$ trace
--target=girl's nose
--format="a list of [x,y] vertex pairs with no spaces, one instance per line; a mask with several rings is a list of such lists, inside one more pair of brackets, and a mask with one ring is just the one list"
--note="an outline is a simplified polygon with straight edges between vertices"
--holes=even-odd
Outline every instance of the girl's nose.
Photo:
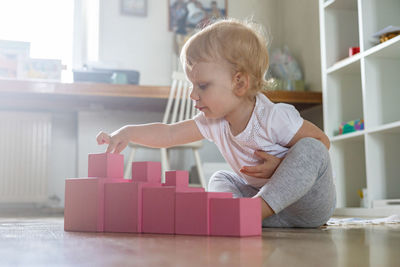
[[199,98],[198,94],[197,94],[195,89],[193,88],[191,89],[190,98],[195,101],[199,100]]

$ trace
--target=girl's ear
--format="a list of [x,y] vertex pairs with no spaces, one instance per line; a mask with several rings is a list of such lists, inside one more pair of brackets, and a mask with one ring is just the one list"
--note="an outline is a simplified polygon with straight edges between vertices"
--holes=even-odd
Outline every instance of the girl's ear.
[[249,75],[242,72],[238,72],[234,75],[233,80],[233,90],[236,95],[240,97],[245,95],[247,92],[249,88]]

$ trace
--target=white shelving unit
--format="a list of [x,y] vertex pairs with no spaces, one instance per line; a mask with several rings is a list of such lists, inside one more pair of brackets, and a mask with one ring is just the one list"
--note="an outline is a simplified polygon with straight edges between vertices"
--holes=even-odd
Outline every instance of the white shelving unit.
[[[331,156],[337,190],[337,215],[368,216],[382,216],[396,213],[400,214],[400,206],[390,206],[377,208],[373,206],[373,200],[400,199],[400,36],[380,44],[373,41],[372,34],[390,25],[400,26],[400,0],[320,0],[320,11],[321,60],[323,91],[324,130],[331,140]],[[357,119],[364,119],[365,130],[342,135],[337,135],[341,123]],[[358,190],[367,189],[367,206],[362,208]],[[360,46],[360,53],[348,58],[349,47]]]

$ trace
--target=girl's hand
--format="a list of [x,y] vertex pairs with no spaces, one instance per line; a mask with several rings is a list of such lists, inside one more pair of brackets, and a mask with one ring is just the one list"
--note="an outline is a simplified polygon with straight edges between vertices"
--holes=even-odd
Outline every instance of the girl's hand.
[[127,131],[125,127],[123,127],[118,130],[114,132],[110,135],[102,131],[97,134],[96,139],[98,144],[100,145],[104,144],[108,144],[108,146],[106,150],[106,153],[119,153],[126,148],[130,140],[128,134],[125,132]]
[[273,174],[283,159],[274,156],[267,153],[263,151],[259,150],[260,151],[255,151],[255,155],[256,155],[263,159],[265,161],[261,164],[256,166],[243,166],[240,170],[240,172],[253,177],[258,178],[269,179]]

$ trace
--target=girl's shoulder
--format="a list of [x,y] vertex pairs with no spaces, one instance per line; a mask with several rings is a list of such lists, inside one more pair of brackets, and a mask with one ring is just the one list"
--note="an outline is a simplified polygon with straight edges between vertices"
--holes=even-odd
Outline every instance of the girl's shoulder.
[[256,97],[256,105],[254,111],[254,113],[258,116],[256,117],[262,117],[264,118],[269,117],[269,116],[273,111],[275,107],[278,104],[273,103],[266,95],[260,92],[259,92]]
[[262,125],[274,128],[275,127],[280,127],[280,125],[285,125],[289,121],[298,121],[302,120],[300,115],[294,106],[289,104],[283,103],[274,103],[267,98],[264,94],[260,93],[261,94],[257,96],[259,101],[259,105],[256,105],[255,114],[260,125]]
[[259,101],[258,109],[254,111],[261,112],[265,115],[263,116],[270,115],[271,115],[275,113],[298,112],[294,106],[289,104],[283,103],[273,103],[266,95],[262,93],[258,93],[257,96],[257,101]]

